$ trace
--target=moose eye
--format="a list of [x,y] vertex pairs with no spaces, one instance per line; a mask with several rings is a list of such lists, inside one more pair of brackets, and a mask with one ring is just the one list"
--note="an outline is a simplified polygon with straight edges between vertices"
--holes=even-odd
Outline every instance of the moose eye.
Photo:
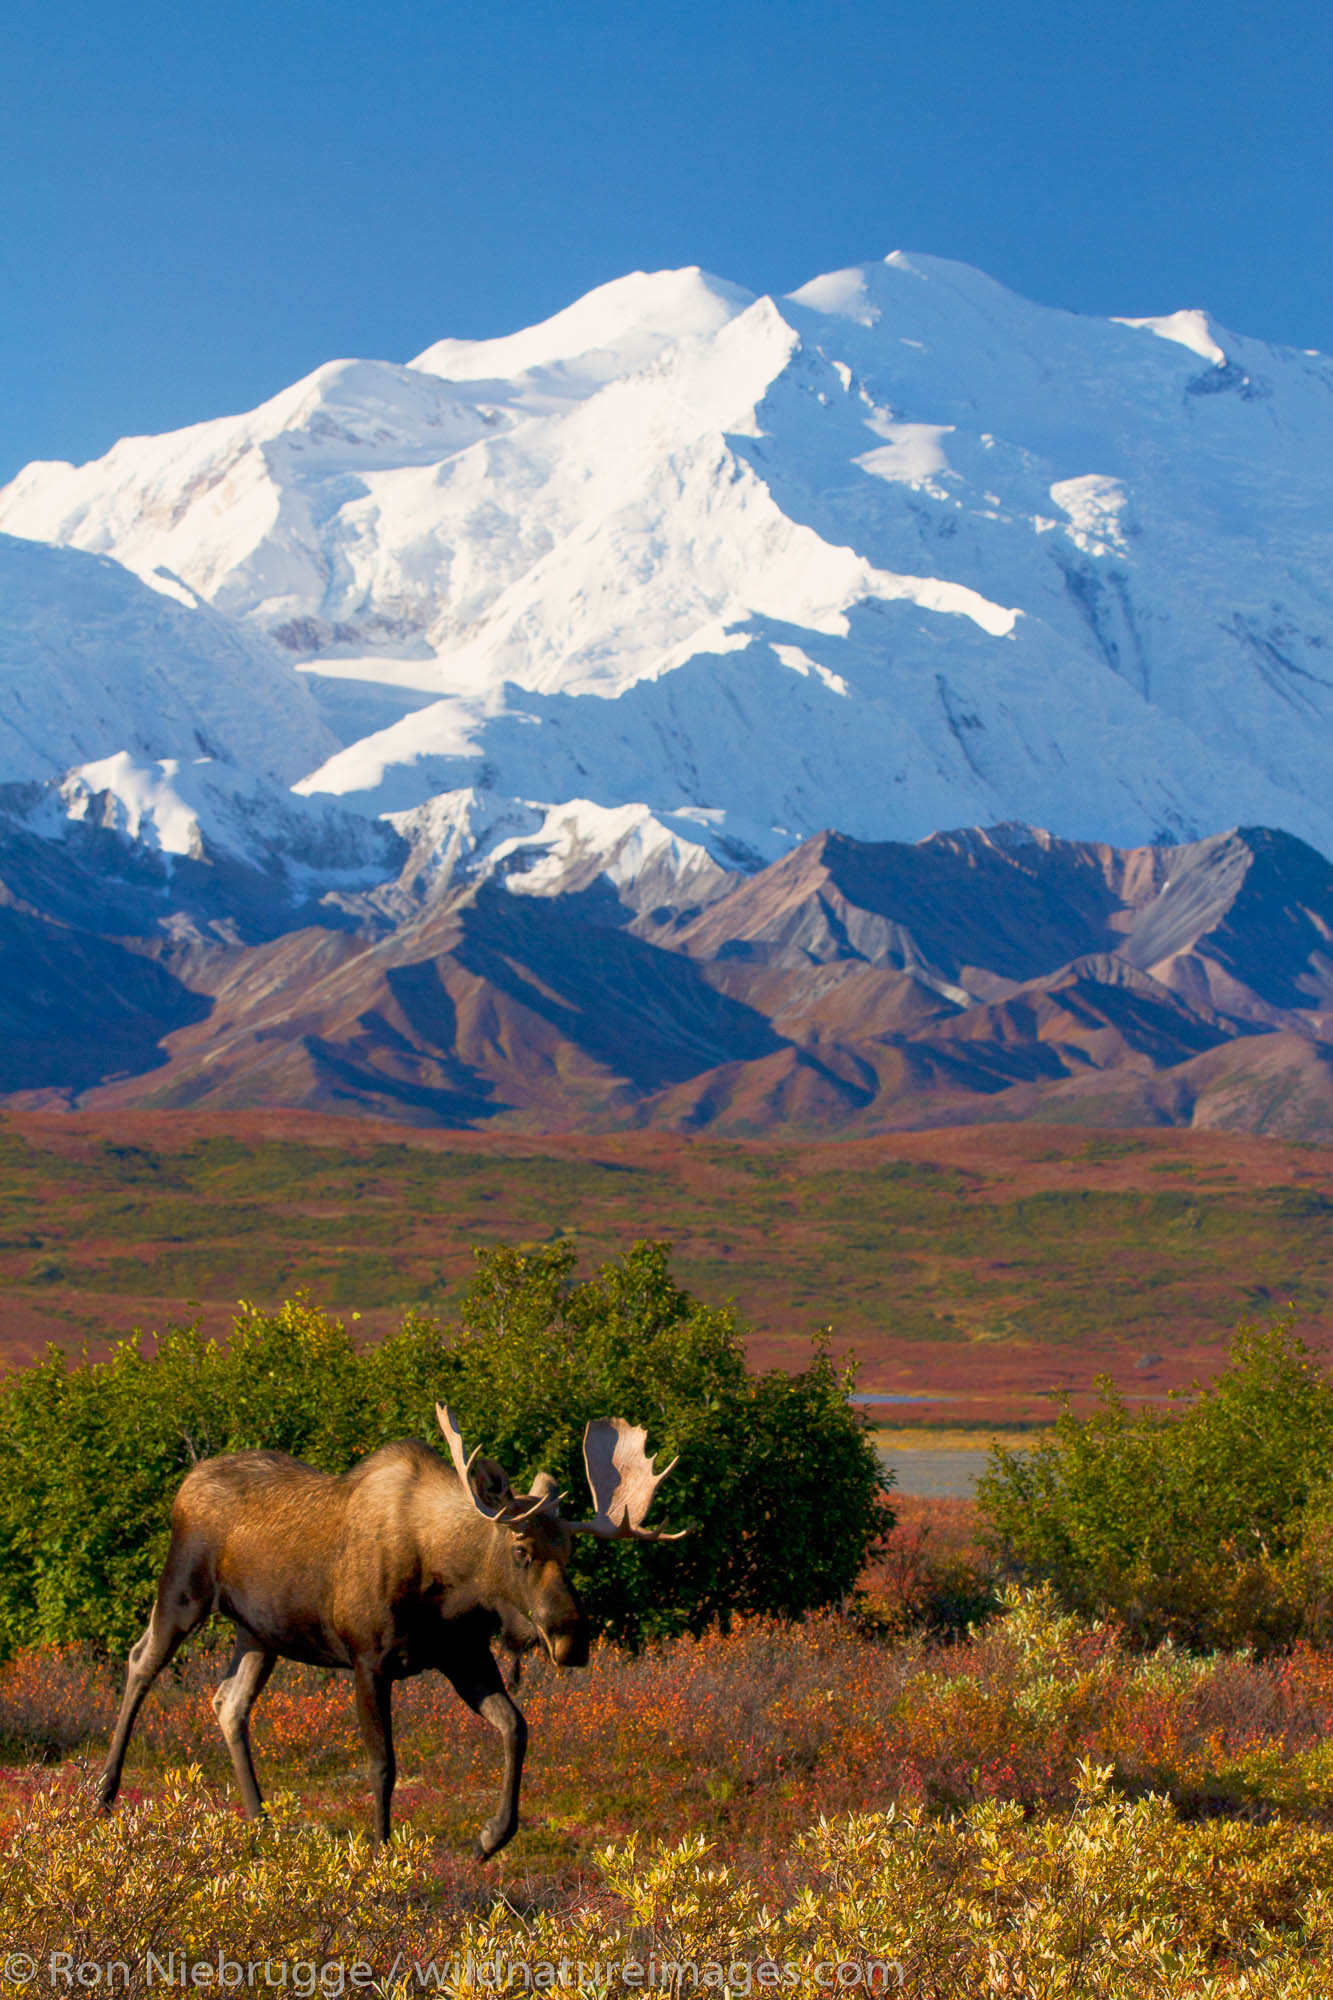
[[516,1566],[523,1570],[531,1566],[533,1559],[532,1551],[519,1542],[514,1549],[514,1559]]

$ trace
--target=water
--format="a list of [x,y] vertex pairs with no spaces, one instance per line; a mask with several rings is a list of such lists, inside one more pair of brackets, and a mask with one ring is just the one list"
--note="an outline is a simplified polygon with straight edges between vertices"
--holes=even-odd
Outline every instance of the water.
[[933,1403],[957,1400],[956,1396],[946,1392],[911,1393],[859,1392],[851,1395],[848,1400],[851,1404],[860,1405]]
[[880,1463],[896,1473],[894,1492],[915,1497],[944,1498],[973,1498],[978,1478],[989,1462],[990,1452],[983,1448],[965,1448],[899,1447],[895,1446],[879,1451]]

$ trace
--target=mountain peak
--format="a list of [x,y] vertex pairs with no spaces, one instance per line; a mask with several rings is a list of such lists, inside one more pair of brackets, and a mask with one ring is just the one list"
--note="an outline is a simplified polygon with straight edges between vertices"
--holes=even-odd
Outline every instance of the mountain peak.
[[710,336],[753,302],[753,294],[692,266],[681,269],[633,273],[599,286],[545,321],[509,335],[479,340],[441,339],[410,362],[414,369],[456,381],[496,380],[557,369],[571,376],[600,381],[647,364],[667,346],[681,339]]
[[1117,319],[1118,324],[1149,331],[1160,338],[1184,347],[1215,367],[1225,367],[1228,359],[1226,351],[1219,343],[1215,326],[1209,315],[1203,309],[1182,309],[1164,316]]

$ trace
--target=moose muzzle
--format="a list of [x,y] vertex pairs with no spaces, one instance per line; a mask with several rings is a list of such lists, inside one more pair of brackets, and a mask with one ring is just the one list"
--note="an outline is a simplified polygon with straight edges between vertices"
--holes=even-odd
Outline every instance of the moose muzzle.
[[589,1656],[589,1631],[586,1619],[580,1619],[568,1625],[551,1631],[543,1630],[542,1635],[553,1663],[558,1667],[581,1667],[587,1664]]

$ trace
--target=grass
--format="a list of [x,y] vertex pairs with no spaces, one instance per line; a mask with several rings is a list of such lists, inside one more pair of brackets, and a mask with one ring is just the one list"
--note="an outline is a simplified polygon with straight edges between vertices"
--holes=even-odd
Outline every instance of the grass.
[[988,1451],[995,1445],[1010,1450],[1032,1450],[1047,1442],[1052,1433],[1049,1427],[1034,1426],[950,1425],[932,1423],[924,1426],[874,1427],[870,1433],[880,1453],[891,1453],[896,1450],[965,1450]]
[[1050,1127],[915,1136],[836,1147],[682,1141],[654,1134],[595,1141],[501,1142],[447,1134],[384,1139],[354,1122],[326,1121],[325,1143],[147,1121],[152,1137],[113,1136],[91,1121],[11,1120],[0,1126],[0,1289],[11,1339],[32,1351],[47,1336],[65,1345],[197,1313],[220,1332],[241,1296],[267,1306],[302,1286],[335,1311],[362,1313],[368,1332],[384,1331],[405,1304],[447,1311],[471,1272],[471,1246],[576,1235],[590,1263],[647,1233],[673,1240],[682,1281],[707,1298],[734,1297],[757,1329],[757,1359],[786,1361],[822,1322],[873,1369],[885,1358],[942,1386],[976,1348],[994,1347],[1020,1359],[1034,1381],[1056,1367],[1063,1382],[1146,1348],[1182,1360],[1219,1347],[1241,1315],[1295,1298],[1306,1335],[1333,1334],[1333,1205],[1324,1191],[1330,1166],[1320,1149],[1189,1134],[1053,1135]]

